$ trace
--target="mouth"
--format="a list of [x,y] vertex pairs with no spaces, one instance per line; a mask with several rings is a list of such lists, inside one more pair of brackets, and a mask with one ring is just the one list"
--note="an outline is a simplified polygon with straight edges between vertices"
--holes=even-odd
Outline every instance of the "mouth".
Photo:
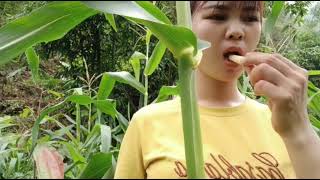
[[235,48],[231,47],[233,48],[229,48],[224,51],[223,50],[223,54],[224,60],[232,61],[228,58],[232,55],[244,56],[242,55],[244,55],[243,50],[239,48]]
[[223,50],[223,54],[224,60],[230,61],[232,62],[229,57],[232,55],[237,55],[242,56],[244,55],[244,51],[240,48],[234,47],[230,47],[232,48],[229,48],[224,51]]
[[239,47],[230,47],[228,48],[223,51],[223,55],[224,63],[228,69],[231,68],[232,68],[232,69],[241,67],[240,64],[237,63],[231,60],[230,57],[232,55],[244,56],[245,53],[243,49]]

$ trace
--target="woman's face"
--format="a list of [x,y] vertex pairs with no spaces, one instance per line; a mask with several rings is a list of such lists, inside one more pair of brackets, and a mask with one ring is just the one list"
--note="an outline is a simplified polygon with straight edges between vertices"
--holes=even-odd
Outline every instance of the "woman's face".
[[202,60],[198,68],[198,70],[210,77],[220,81],[228,82],[236,80],[242,74],[242,67],[228,60],[228,55],[231,54],[245,55],[247,52],[254,51],[259,41],[261,32],[260,12],[256,9],[248,6],[236,7],[233,1],[226,1],[222,3],[217,1],[207,1],[204,5],[194,12],[192,28],[198,38],[211,42],[211,47],[203,52]]

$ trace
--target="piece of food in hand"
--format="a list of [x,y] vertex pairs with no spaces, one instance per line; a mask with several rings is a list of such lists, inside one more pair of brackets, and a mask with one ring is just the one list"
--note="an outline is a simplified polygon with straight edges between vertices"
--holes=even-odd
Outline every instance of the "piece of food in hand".
[[243,56],[235,55],[230,55],[229,58],[230,60],[236,63],[241,65],[245,62],[245,58]]

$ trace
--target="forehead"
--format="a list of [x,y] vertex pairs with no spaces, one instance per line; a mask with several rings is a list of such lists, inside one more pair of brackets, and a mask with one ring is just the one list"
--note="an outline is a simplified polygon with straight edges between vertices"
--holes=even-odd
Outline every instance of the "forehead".
[[226,10],[233,9],[233,8],[245,10],[252,11],[258,11],[260,7],[258,1],[206,1],[205,3],[204,1],[203,8],[206,9],[217,9]]

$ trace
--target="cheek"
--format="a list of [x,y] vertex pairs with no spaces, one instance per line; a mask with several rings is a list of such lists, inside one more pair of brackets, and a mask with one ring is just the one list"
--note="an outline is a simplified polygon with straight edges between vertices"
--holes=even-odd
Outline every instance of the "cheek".
[[261,25],[259,24],[260,25],[256,25],[248,30],[248,34],[251,34],[248,37],[248,49],[253,50],[256,48],[259,42],[261,34]]
[[211,42],[211,43],[216,44],[216,42],[220,40],[223,34],[221,34],[221,28],[212,23],[208,20],[196,19],[196,23],[193,23],[192,28],[194,32],[197,36],[200,39]]

